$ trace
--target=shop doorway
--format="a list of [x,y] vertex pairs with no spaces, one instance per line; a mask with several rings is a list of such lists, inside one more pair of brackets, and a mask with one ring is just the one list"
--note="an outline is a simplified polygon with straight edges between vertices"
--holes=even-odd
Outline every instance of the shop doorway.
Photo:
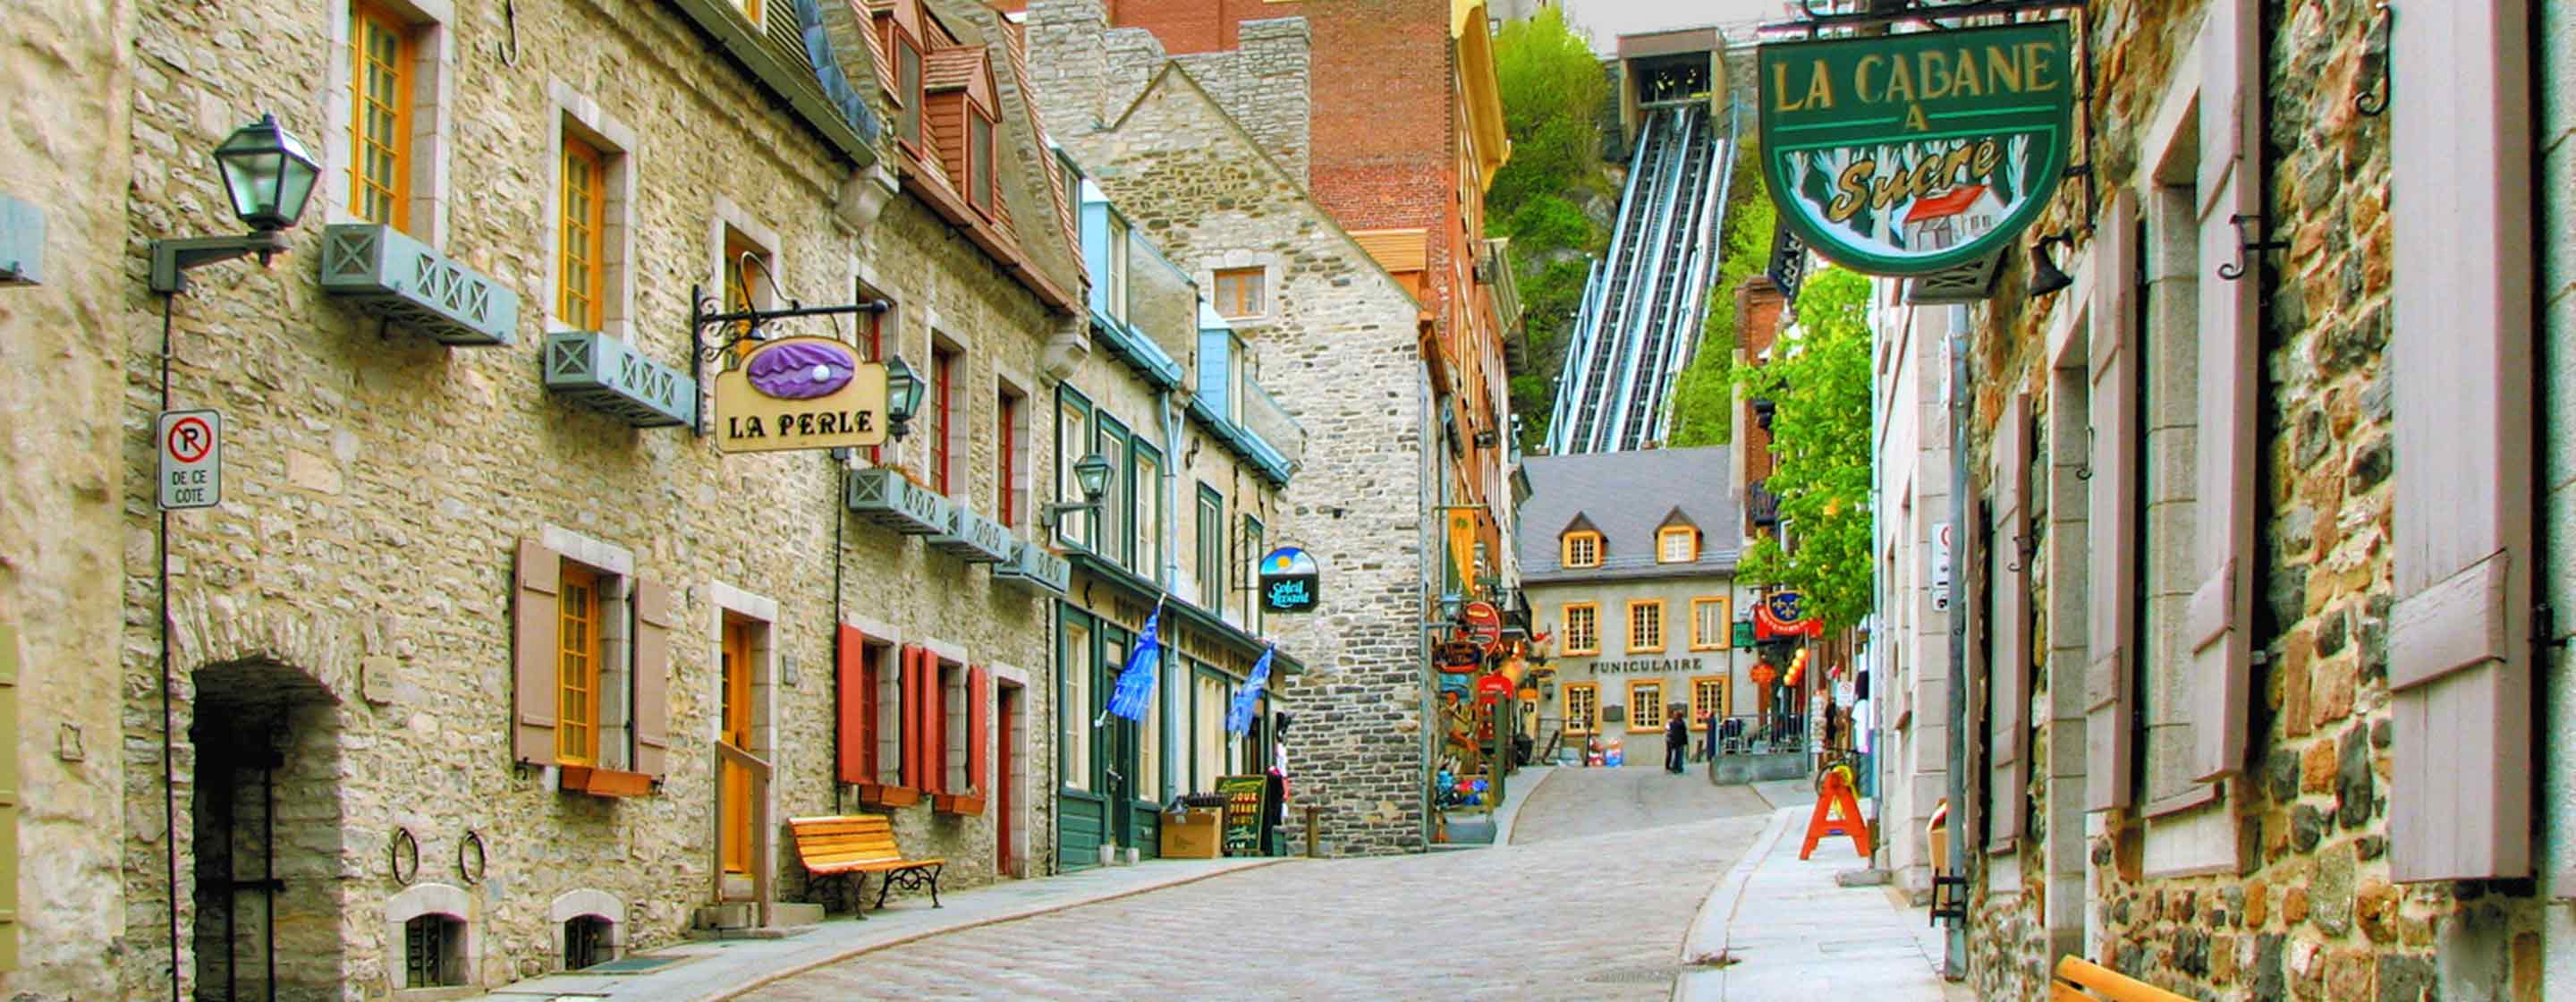
[[994,870],[997,877],[1016,876],[1015,839],[1018,835],[1016,812],[1020,796],[1014,774],[1017,761],[1014,736],[1021,722],[1023,690],[1019,686],[1002,684],[996,686],[995,726],[991,738],[995,746],[992,777],[996,841]]
[[[305,673],[285,665],[263,661],[207,668],[196,673],[197,700],[187,738],[196,750],[189,820],[193,837],[195,996],[201,1002],[303,1002],[342,999],[344,927],[340,881],[342,829],[338,780],[337,711],[325,689]],[[462,970],[441,973],[464,984]]]
[[[751,767],[730,756],[719,756],[715,832],[723,900],[745,900],[753,894],[752,869],[762,857],[761,833],[754,824],[754,798],[759,794]],[[755,699],[759,632],[765,624],[728,615],[723,619],[720,659],[718,740],[749,757],[759,755]]]

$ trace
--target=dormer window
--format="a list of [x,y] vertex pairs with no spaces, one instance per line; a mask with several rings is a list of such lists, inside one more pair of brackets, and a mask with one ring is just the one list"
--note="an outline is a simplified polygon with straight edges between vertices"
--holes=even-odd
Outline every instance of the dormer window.
[[967,116],[969,132],[967,193],[971,205],[989,215],[995,202],[997,173],[994,162],[994,123],[979,111],[970,110]]
[[1689,563],[1698,559],[1698,532],[1689,526],[1672,526],[1660,530],[1658,534],[1657,550],[1659,563]]
[[921,50],[892,19],[888,19],[888,48],[894,59],[896,70],[896,87],[893,97],[898,109],[898,138],[918,149],[922,135],[923,69]]
[[1565,534],[1562,539],[1561,564],[1568,568],[1596,568],[1601,566],[1603,561],[1602,535],[1593,531],[1573,531]]

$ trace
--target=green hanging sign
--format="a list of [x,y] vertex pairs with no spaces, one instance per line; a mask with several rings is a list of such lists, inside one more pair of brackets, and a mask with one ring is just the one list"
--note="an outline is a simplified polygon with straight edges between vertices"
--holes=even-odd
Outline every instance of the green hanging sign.
[[2011,243],[2041,212],[2065,170],[2074,94],[2067,21],[2051,21],[1997,27],[1765,45],[1759,50],[1760,133],[1766,178],[1782,219],[1811,247],[1846,267],[1869,274],[1909,276],[1941,272],[1982,259]]

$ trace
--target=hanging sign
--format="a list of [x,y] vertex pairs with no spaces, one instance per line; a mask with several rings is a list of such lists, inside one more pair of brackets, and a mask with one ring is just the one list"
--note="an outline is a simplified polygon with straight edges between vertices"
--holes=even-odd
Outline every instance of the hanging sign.
[[1441,671],[1451,673],[1467,673],[1476,670],[1483,663],[1483,653],[1480,647],[1473,643],[1462,641],[1451,641],[1440,644],[1435,650],[1434,658]]
[[1262,559],[1258,567],[1259,583],[1263,605],[1266,611],[1288,613],[1311,612],[1320,601],[1319,580],[1319,565],[1306,551],[1296,547],[1283,547],[1272,551]]
[[733,453],[819,449],[881,445],[888,439],[885,421],[887,382],[884,365],[861,361],[856,347],[829,337],[797,336],[763,342],[715,380],[715,439],[720,452]]
[[1771,255],[1766,274],[1779,289],[1785,299],[1793,303],[1797,300],[1807,268],[1806,247],[1787,225],[1776,225]]
[[2068,21],[2049,21],[1985,28],[1762,45],[1759,54],[1760,130],[1766,180],[1783,219],[1808,246],[1863,274],[1907,276],[1936,273],[1980,260],[2010,244],[2043,210],[2065,170],[2073,97]]
[[1502,620],[1499,610],[1488,602],[1472,602],[1465,605],[1461,614],[1464,637],[1471,642],[1489,647],[1499,644],[1501,638]]
[[1476,685],[1479,704],[1491,706],[1498,700],[1513,691],[1511,680],[1499,673],[1478,677]]
[[1803,596],[1799,591],[1783,589],[1767,595],[1755,605],[1755,618],[1758,636],[1765,639],[1776,637],[1801,635],[1822,636],[1822,621],[1807,618],[1803,611]]

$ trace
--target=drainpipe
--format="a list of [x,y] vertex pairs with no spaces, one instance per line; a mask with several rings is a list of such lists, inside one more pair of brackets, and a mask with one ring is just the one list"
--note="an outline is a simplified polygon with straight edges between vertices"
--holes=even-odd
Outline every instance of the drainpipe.
[[[1966,682],[1964,675],[1968,603],[1955,597],[1948,615],[1949,670],[1947,679],[1949,748],[1945,771],[1950,809],[1948,813],[1949,838],[1947,867],[1954,876],[1965,877],[1967,868],[1967,835],[1961,822],[1966,815]],[[1951,523],[1956,538],[1964,540],[1969,512],[1967,463],[1970,416],[1967,388],[1968,371],[1967,352],[1969,312],[1965,305],[1951,306],[1947,338],[1951,382],[1946,402],[1951,435],[1950,476]],[[1958,981],[1966,976],[1966,921],[1954,919],[1946,937],[1944,972],[1947,978]],[[1962,548],[1954,557],[1953,588],[1964,598],[1968,569],[1975,567],[1978,557]]]

